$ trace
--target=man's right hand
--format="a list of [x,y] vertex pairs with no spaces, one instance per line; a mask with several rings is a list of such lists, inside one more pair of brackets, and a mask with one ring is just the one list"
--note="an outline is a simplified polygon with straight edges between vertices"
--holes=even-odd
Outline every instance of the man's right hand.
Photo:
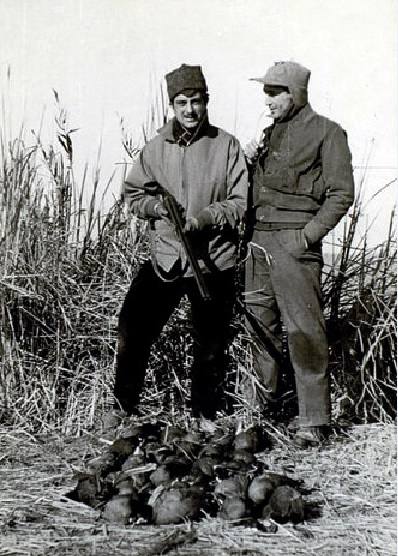
[[154,208],[154,212],[158,218],[164,218],[168,217],[168,212],[166,208],[164,206],[162,201],[158,201],[155,205]]
[[162,200],[158,199],[150,199],[146,204],[145,213],[147,218],[159,219],[168,217],[168,212],[165,207]]
[[255,140],[257,139],[253,139],[245,146],[244,151],[246,158],[250,161],[256,158],[258,153],[259,143]]

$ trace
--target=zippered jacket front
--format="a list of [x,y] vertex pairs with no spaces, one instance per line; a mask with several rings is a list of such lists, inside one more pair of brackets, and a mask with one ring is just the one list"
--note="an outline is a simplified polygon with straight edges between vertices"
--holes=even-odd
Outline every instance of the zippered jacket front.
[[264,144],[255,168],[253,190],[254,227],[259,230],[302,229],[309,243],[313,244],[320,241],[332,229],[346,213],[354,200],[354,184],[350,153],[345,132],[338,124],[316,113],[308,103],[289,120],[275,123],[264,131]]

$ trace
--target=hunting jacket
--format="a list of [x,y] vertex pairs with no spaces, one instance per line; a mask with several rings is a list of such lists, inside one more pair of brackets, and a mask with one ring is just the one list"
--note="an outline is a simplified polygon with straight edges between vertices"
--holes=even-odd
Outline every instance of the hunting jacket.
[[350,152],[345,131],[336,123],[316,113],[308,103],[288,121],[276,123],[264,130],[264,141],[254,171],[253,180],[252,203],[253,210],[252,219],[254,228],[260,230],[291,229],[303,229],[309,245],[319,242],[335,226],[348,210],[354,199],[354,184]]
[[194,250],[203,273],[227,269],[235,265],[237,254],[237,227],[246,208],[248,183],[248,176],[245,158],[237,139],[228,133],[206,122],[196,140],[187,146],[180,146],[173,136],[173,119],[160,129],[155,137],[144,146],[138,159],[128,174],[124,184],[124,196],[130,211],[138,217],[151,219],[151,255],[154,266],[164,272],[187,276],[192,275],[185,252],[175,233],[173,225],[167,218],[155,219],[150,218],[154,197],[137,188],[151,181],[156,181],[173,195],[184,211],[186,217],[196,217],[204,208],[211,225],[192,238]]

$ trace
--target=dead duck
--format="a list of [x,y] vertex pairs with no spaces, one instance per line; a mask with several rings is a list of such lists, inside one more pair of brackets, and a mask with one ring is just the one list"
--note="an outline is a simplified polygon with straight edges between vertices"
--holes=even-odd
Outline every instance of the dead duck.
[[167,468],[172,478],[179,478],[185,475],[189,474],[192,467],[192,460],[188,458],[185,454],[172,454],[164,459],[163,463]]
[[169,446],[176,440],[180,439],[186,434],[185,430],[179,427],[170,425],[166,425],[161,433],[160,439],[162,444]]
[[246,467],[240,462],[229,459],[221,463],[214,466],[215,477],[218,481],[222,481],[230,478],[242,472],[242,467],[245,467],[244,471],[247,471]]
[[156,525],[176,524],[180,523],[187,519],[195,520],[199,518],[201,504],[203,496],[203,489],[199,487],[195,487],[184,483],[180,483],[169,487],[158,487],[163,490],[158,491],[156,498],[151,500],[153,521]]
[[231,460],[235,462],[240,463],[242,468],[246,466],[250,466],[252,464],[256,461],[253,453],[247,450],[243,449],[236,449],[231,455]]
[[129,436],[133,436],[137,438],[141,441],[146,441],[159,440],[160,436],[161,436],[162,426],[160,423],[144,422],[146,423],[138,423],[130,426],[126,431]]
[[217,516],[223,519],[234,520],[242,519],[248,515],[247,493],[248,479],[245,474],[237,474],[229,478],[223,480],[216,484],[214,491],[214,495],[218,504],[218,508]]
[[159,466],[158,465],[157,469],[152,472],[149,477],[150,482],[156,487],[161,485],[165,485],[170,483],[171,481],[171,475],[167,465],[163,464]]
[[263,515],[264,519],[270,517],[276,521],[282,523],[289,521],[296,523],[302,522],[304,519],[304,504],[300,493],[295,488],[285,485],[283,485],[276,488],[270,497],[268,505],[264,507]]
[[134,487],[131,481],[127,479],[122,481],[117,485],[118,489],[118,493],[113,496],[106,504],[102,513],[102,517],[106,520],[111,522],[127,524],[137,513],[139,505],[139,498],[137,490]]
[[248,489],[248,496],[249,498],[255,506],[259,506],[267,504],[272,494],[276,488],[282,485],[284,481],[284,477],[271,473],[265,473],[265,474],[255,477],[251,482]]
[[215,467],[218,463],[218,460],[216,460],[211,457],[206,456],[202,456],[195,461],[192,466],[192,474],[197,477],[202,476],[208,480],[212,480],[215,476]]
[[220,448],[226,453],[232,448],[235,440],[235,434],[232,432],[226,432],[214,438],[213,445]]
[[141,451],[136,450],[136,451],[127,457],[121,467],[122,470],[125,470],[137,468],[142,466],[146,464],[145,452]]
[[73,491],[68,494],[68,498],[76,501],[81,502],[91,507],[95,508],[101,501],[100,495],[101,489],[100,482],[98,476],[92,474],[86,473],[80,473],[77,478],[78,480],[77,485]]
[[240,475],[235,475],[229,478],[223,480],[216,484],[214,491],[215,496],[226,498],[238,497],[243,499],[246,498],[248,482],[248,478],[244,474]]
[[235,450],[245,450],[254,453],[258,452],[262,450],[266,447],[266,438],[263,429],[259,426],[253,426],[246,430],[241,432],[235,436],[234,442],[234,446]]
[[211,458],[212,460],[216,460],[217,463],[221,463],[225,457],[225,451],[223,447],[218,445],[214,443],[210,443],[205,445],[200,451],[198,455],[199,458]]
[[120,438],[116,439],[110,447],[110,451],[116,455],[122,457],[126,458],[132,454],[133,454],[137,446],[139,441],[136,436],[128,436],[130,437]]
[[118,469],[119,463],[119,459],[117,454],[113,452],[108,451],[88,461],[87,465],[87,469],[88,473],[102,477],[106,476],[111,472]]
[[186,455],[192,459],[198,457],[199,453],[202,449],[204,438],[202,434],[198,432],[192,431],[187,433],[182,437],[174,440],[174,446],[177,452],[180,452]]
[[[156,462],[156,456],[159,451],[159,444],[157,441],[153,440],[143,444],[142,449],[145,455],[145,459],[149,462]],[[165,451],[169,449],[166,447],[162,447]]]
[[235,497],[225,499],[220,502],[220,507],[217,516],[223,519],[230,520],[239,520],[248,516],[248,508],[246,500],[235,496]]

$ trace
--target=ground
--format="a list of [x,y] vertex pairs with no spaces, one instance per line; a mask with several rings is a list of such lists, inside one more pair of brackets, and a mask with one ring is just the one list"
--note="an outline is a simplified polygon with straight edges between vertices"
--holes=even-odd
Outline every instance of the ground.
[[303,450],[295,448],[278,428],[269,427],[269,432],[274,441],[274,448],[263,456],[273,471],[286,473],[290,477],[303,480],[309,494],[304,498],[318,510],[305,523],[298,525],[279,525],[276,533],[264,533],[249,525],[237,525],[217,519],[205,518],[199,523],[159,527],[131,525],[119,526],[105,523],[98,512],[65,497],[76,484],[75,472],[83,468],[83,462],[99,453],[108,441],[98,433],[88,433],[75,437],[56,434],[32,435],[20,429],[2,427],[0,434],[0,556],[75,555],[124,555],[147,556],[165,553],[183,556],[276,556],[320,554],[324,556],[335,555],[396,555],[396,428],[392,423],[354,426],[343,436],[333,438],[327,447]]

